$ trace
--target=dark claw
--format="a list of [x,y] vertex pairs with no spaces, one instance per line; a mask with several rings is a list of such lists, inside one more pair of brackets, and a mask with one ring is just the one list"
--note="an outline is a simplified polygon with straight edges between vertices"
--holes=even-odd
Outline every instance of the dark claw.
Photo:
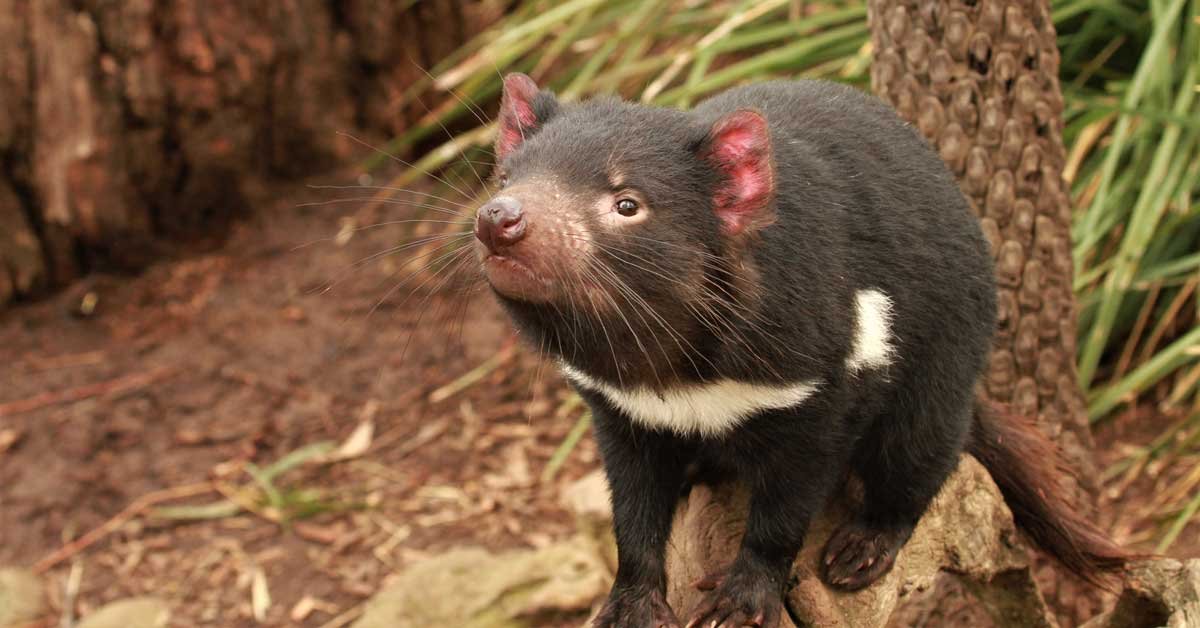
[[770,579],[759,574],[718,572],[707,576],[695,583],[697,588],[707,592],[691,615],[686,628],[742,628],[747,625],[766,628],[775,627],[782,611],[782,600],[777,587],[773,586]]
[[835,532],[826,545],[822,562],[825,568],[821,576],[827,584],[836,588],[852,591],[861,589],[876,581],[890,570],[900,549],[912,533],[912,526],[899,526],[884,528],[868,525],[860,521],[852,521],[844,524]]
[[681,628],[679,621],[666,602],[662,592],[638,590],[614,590],[602,609],[593,621],[592,628],[644,628],[649,625],[658,628]]

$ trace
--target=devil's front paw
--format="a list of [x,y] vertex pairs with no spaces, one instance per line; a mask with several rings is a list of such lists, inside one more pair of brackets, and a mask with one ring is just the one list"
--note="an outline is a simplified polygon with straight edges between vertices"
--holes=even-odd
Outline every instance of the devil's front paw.
[[592,628],[681,628],[681,624],[666,602],[665,597],[661,592],[630,589],[620,590],[614,589],[603,607],[592,623]]
[[690,616],[687,628],[701,627],[706,628],[741,628],[748,626],[775,628],[778,624],[782,609],[782,595],[779,587],[769,577],[754,573],[733,571],[711,574],[694,585],[706,593]]

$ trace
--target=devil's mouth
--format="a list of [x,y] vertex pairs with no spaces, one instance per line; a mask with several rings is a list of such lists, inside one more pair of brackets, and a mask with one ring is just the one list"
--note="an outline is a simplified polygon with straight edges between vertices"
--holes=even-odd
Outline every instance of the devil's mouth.
[[485,261],[488,266],[488,271],[498,270],[501,272],[517,272],[526,275],[532,279],[537,277],[527,264],[513,257],[497,254],[488,254]]
[[492,287],[503,296],[526,301],[544,301],[550,297],[549,282],[542,278],[527,264],[513,257],[495,254],[489,254],[484,261],[487,278]]

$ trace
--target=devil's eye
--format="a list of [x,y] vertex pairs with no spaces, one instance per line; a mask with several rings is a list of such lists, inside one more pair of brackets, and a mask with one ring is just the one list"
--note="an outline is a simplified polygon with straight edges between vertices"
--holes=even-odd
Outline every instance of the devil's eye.
[[638,212],[639,206],[637,202],[632,199],[626,198],[622,198],[617,201],[615,205],[617,212],[623,216],[630,217],[634,215]]
[[505,187],[509,184],[508,174],[501,173],[497,178],[498,182],[501,187]]

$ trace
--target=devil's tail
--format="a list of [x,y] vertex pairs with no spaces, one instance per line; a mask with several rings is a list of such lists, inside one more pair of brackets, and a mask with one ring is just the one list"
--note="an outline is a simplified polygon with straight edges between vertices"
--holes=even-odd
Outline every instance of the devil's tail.
[[1136,556],[1118,546],[1084,516],[1084,512],[1068,499],[1059,481],[1064,468],[1057,447],[1029,420],[1006,411],[1000,405],[982,401],[977,401],[968,451],[983,464],[999,487],[1014,516],[1015,522],[1039,546],[1072,572],[1089,582],[1106,587],[1111,584],[1112,576]]

